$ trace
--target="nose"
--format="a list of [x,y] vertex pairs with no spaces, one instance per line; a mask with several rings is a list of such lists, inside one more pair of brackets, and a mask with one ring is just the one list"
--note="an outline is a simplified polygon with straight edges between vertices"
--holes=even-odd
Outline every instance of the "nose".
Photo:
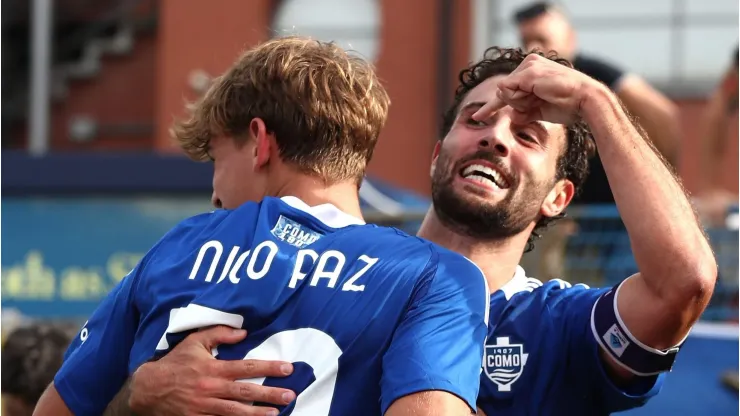
[[211,201],[212,205],[216,208],[218,209],[222,208],[222,202],[218,197],[214,191],[212,194]]
[[478,143],[478,148],[481,150],[491,151],[502,157],[508,156],[510,148],[504,138],[504,132],[498,132],[501,129],[493,128],[490,135],[480,139]]

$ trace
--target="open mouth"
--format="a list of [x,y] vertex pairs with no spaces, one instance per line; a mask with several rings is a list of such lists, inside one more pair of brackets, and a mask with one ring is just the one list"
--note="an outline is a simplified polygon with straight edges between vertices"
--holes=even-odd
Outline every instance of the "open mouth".
[[506,189],[510,187],[510,185],[503,174],[496,168],[492,166],[488,166],[478,163],[472,163],[462,168],[460,172],[461,177],[481,184],[488,187],[496,189]]

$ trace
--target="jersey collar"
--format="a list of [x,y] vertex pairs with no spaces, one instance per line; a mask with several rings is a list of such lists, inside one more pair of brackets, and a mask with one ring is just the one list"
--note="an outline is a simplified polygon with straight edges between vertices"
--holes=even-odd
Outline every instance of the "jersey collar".
[[525,270],[520,266],[518,265],[516,269],[515,273],[512,279],[502,286],[499,290],[503,292],[508,301],[513,295],[526,289],[528,281]]
[[314,217],[327,226],[333,228],[342,228],[353,225],[365,225],[364,221],[346,213],[329,203],[315,206],[309,206],[297,197],[289,196],[283,196],[281,200],[293,208],[304,212]]

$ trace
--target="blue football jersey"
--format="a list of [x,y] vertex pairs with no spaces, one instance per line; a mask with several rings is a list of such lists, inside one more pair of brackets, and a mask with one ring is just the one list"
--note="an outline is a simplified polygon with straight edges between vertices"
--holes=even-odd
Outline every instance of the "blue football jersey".
[[478,392],[484,341],[487,333],[488,291],[483,274],[472,262],[457,254],[394,229],[364,224],[329,204],[311,208],[297,198],[266,198],[260,203],[248,203],[234,210],[219,210],[185,220],[160,240],[125,279],[105,298],[68,349],[63,366],[55,378],[55,386],[69,408],[78,416],[100,414],[136,367],[156,355],[166,353],[193,330],[218,324],[247,329],[247,339],[236,345],[220,345],[213,353],[220,359],[259,359],[293,361],[295,370],[291,377],[250,380],[262,384],[290,388],[298,394],[297,399],[281,411],[287,415],[375,415],[384,413],[395,399],[424,390],[444,390],[459,396],[473,408]]
[[615,385],[607,375],[599,354],[599,346],[591,327],[591,313],[596,300],[610,289],[592,289],[583,284],[573,285],[558,279],[543,284],[538,280],[526,277],[523,269],[519,267],[513,279],[491,295],[489,333],[485,349],[484,370],[482,374],[478,405],[487,415],[601,415],[640,406],[660,391],[665,374],[642,378],[625,389]]

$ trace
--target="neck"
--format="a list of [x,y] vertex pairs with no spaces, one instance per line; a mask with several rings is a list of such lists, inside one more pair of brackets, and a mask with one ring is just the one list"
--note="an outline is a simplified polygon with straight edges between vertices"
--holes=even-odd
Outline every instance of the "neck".
[[486,277],[491,294],[499,289],[513,278],[525,248],[528,236],[531,231],[529,228],[521,233],[514,236],[496,240],[483,240],[457,233],[443,224],[435,212],[432,206],[426,216],[417,235],[453,251],[463,255],[475,263],[483,272]]
[[277,191],[268,194],[277,197],[292,196],[301,200],[309,206],[315,206],[325,204],[331,204],[343,212],[360,219],[363,218],[360,206],[358,188],[354,182],[348,181],[327,185],[319,178],[306,175],[293,175],[290,179],[277,187]]

